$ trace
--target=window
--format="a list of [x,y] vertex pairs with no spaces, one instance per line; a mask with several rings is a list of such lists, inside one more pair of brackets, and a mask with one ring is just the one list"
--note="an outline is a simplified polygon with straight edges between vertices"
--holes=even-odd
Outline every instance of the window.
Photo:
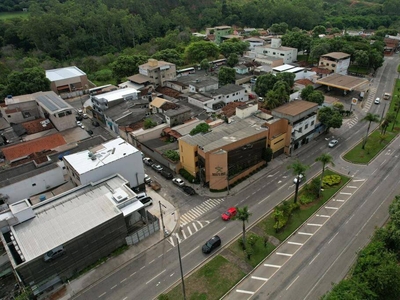
[[282,56],[282,57],[286,55],[283,53],[281,53],[280,56]]
[[304,130],[305,129],[307,129],[308,128],[308,124],[305,124]]
[[198,151],[194,151],[196,152],[194,154],[196,158],[198,155]]
[[331,64],[332,67],[336,67],[336,64]]
[[36,186],[36,183],[33,183],[32,186]]
[[312,127],[314,125],[314,121],[312,121],[311,124]]

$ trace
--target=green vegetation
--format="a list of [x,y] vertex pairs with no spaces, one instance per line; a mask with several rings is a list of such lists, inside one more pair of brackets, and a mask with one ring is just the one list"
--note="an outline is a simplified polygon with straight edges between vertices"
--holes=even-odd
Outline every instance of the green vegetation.
[[[304,206],[300,206],[300,208],[293,211],[285,227],[283,227],[280,231],[276,232],[274,225],[276,221],[273,214],[269,215],[262,221],[256,225],[265,231],[267,235],[275,237],[281,241],[284,241],[291,234],[305,221],[339,190],[344,185],[351,179],[347,177],[340,174],[341,178],[341,183],[331,188],[327,188],[323,191],[320,199]],[[325,173],[327,176],[332,175],[338,175],[330,170],[326,170]],[[289,202],[293,199],[289,199],[288,202]]]
[[[218,255],[197,271],[187,278],[185,280],[186,293],[187,299],[197,300],[210,299],[218,299],[242,278],[246,275],[235,265],[220,255]],[[163,299],[178,300],[183,299],[181,283],[166,294],[167,298],[160,298]]]
[[333,287],[334,288],[321,299],[325,300],[348,299],[380,299],[397,300],[400,296],[400,267],[399,263],[400,243],[399,235],[400,229],[400,196],[396,196],[389,208],[390,221],[382,228],[376,231],[370,243],[362,250],[358,254],[358,258],[356,263],[351,270],[350,275]]
[[165,156],[169,159],[175,162],[179,161],[180,157],[178,152],[174,150],[167,150],[162,154]]
[[179,170],[179,174],[185,179],[189,182],[194,183],[199,183],[199,180],[195,177],[191,175],[188,171],[183,168]]
[[21,12],[0,12],[0,21],[3,20],[14,19],[16,18],[21,19],[25,19],[29,17],[29,13],[27,12],[19,11]]
[[[396,125],[400,124],[400,81],[398,78],[392,96],[389,109],[384,119],[381,123],[381,130],[376,130],[368,135],[368,139],[365,138],[361,141],[353,148],[342,157],[345,159],[353,163],[363,164],[367,164],[397,136],[400,130]],[[371,124],[372,122],[376,122],[378,117],[370,114],[363,119]],[[369,126],[367,132],[369,133]]]
[[144,120],[144,125],[143,125],[145,129],[152,128],[158,125],[157,124],[157,123],[152,120],[148,118]]
[[199,124],[194,128],[191,130],[189,134],[192,135],[194,135],[200,133],[205,133],[209,131],[210,130],[210,126],[206,123],[202,123],[200,124]]

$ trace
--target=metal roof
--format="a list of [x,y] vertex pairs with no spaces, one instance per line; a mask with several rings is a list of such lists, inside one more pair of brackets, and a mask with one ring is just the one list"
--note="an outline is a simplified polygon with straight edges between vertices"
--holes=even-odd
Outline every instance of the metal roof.
[[54,92],[50,91],[51,92],[45,92],[35,93],[34,95],[37,101],[45,110],[51,114],[68,109],[72,109],[74,108],[56,94]]
[[356,89],[356,88],[369,83],[368,79],[351,76],[335,73],[324,78],[318,79],[316,83],[337,88],[344,90],[351,91]]
[[119,89],[109,92],[94,96],[93,97],[93,98],[98,99],[103,99],[109,102],[126,98],[130,96],[135,96],[136,99],[137,97],[140,92],[137,90],[133,88],[121,88],[123,89]]
[[70,78],[79,77],[87,74],[75,66],[71,66],[69,67],[56,69],[46,70],[46,76],[51,82],[68,79]]
[[[32,207],[35,217],[16,225],[11,228],[16,241],[26,261],[29,261],[47,252],[104,223],[122,213],[117,204],[110,196],[112,192],[117,190],[122,191],[128,195],[129,199],[135,198],[136,194],[124,185],[128,182],[118,175],[114,176],[106,179],[101,182],[93,183],[84,186],[80,186],[67,192],[51,198]],[[139,201],[135,201],[135,210],[143,207]]]
[[273,68],[274,71],[280,72],[284,72],[290,70],[288,69],[292,69],[296,67],[291,65],[285,64],[284,65],[278,66]]

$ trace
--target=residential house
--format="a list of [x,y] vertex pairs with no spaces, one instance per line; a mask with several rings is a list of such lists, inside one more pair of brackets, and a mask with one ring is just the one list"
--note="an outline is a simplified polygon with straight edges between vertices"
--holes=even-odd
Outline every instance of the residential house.
[[298,50],[295,48],[281,46],[281,39],[277,38],[273,38],[271,39],[271,43],[270,45],[262,46],[255,47],[254,51],[256,55],[256,57],[268,57],[281,58],[285,64],[293,63],[293,62],[297,61],[297,58]]
[[89,82],[86,73],[81,70],[75,66],[70,66],[70,67],[46,70],[46,77],[50,80],[51,84],[51,90],[57,94],[61,95],[64,98],[74,97],[82,94],[83,90],[87,90],[89,87]]
[[156,97],[149,105],[150,110],[155,114],[161,114],[164,120],[168,125],[173,126],[183,123],[191,118],[191,109],[185,105],[177,104],[168,100]]
[[319,68],[323,68],[331,71],[331,73],[335,73],[345,75],[347,74],[347,71],[350,64],[350,59],[351,55],[346,53],[340,52],[331,52],[320,57],[318,66]]
[[[232,30],[231,26],[215,26],[217,27],[207,28],[206,29],[206,36],[208,37],[216,43],[219,44],[222,42],[222,37],[225,36],[230,35],[232,31]],[[212,38],[209,37],[213,36],[212,37]]]
[[158,61],[154,59],[149,59],[148,62],[139,66],[139,74],[140,74],[146,77],[141,80],[146,80],[155,86],[153,87],[164,86],[166,81],[176,80],[176,68],[175,64],[163,61]]

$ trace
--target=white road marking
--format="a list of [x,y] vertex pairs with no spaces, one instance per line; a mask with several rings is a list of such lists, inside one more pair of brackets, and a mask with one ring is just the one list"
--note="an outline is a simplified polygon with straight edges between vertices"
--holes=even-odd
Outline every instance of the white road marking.
[[221,229],[221,230],[214,234],[214,237],[216,235],[225,229],[226,229],[226,225],[225,227]]
[[189,255],[194,251],[198,249],[196,248],[199,248],[199,246],[195,248],[189,252],[184,256],[181,258],[183,259]]
[[131,276],[128,277],[131,277],[135,275],[137,273],[135,272],[129,275]]
[[264,264],[265,267],[269,267],[278,268],[278,269],[282,267],[278,265],[268,264]]
[[278,252],[275,253],[278,255],[291,257],[294,255],[292,254]]
[[126,278],[122,280],[119,282],[122,283],[128,279]]
[[339,232],[338,232],[329,240],[328,244],[330,244],[335,237],[337,236]]
[[337,199],[334,201],[341,202],[345,202],[345,200]]
[[330,218],[330,216],[328,215],[318,215],[318,214],[315,216],[320,217]]
[[299,232],[297,233],[300,235],[305,235],[312,236],[313,234],[313,233]]
[[318,254],[310,261],[309,265],[311,265],[314,261],[320,254],[320,252],[318,252]]
[[190,234],[191,236],[192,234],[192,232],[190,227],[188,226],[187,228]]
[[308,226],[313,226],[320,227],[324,225],[322,224],[308,223],[307,223]]
[[292,286],[299,277],[298,275],[286,289],[287,290]]
[[297,245],[302,246],[305,244],[301,243],[295,242],[290,242],[289,240],[288,244]]
[[253,276],[250,277],[253,279],[264,281],[268,281],[268,278],[259,277]]
[[362,182],[366,180],[364,179],[355,179],[351,181],[355,182],[359,182],[362,181]]
[[165,268],[164,270],[151,279],[147,282],[146,281],[146,285],[159,276],[167,270]]
[[197,221],[196,222],[201,226],[199,227],[203,228],[203,224],[201,222]]
[[242,290],[238,290],[237,288],[236,292],[241,293],[249,294],[253,295],[254,293],[254,292]]
[[352,193],[342,192],[340,192],[340,194],[345,195],[352,195]]
[[149,264],[153,263],[155,260],[155,259],[151,261],[150,260]]
[[171,277],[175,274],[173,273],[169,276]]
[[141,270],[145,268],[146,267],[144,266],[139,269]]
[[98,296],[98,298],[100,298],[106,294],[106,292],[104,292],[104,293]]
[[193,227],[194,227],[197,232],[198,230],[198,229],[195,223],[193,223]]
[[359,188],[356,186],[346,186],[349,188]]
[[111,287],[111,290],[115,288],[116,286],[117,288],[117,285],[113,285],[115,286]]
[[326,209],[330,209],[337,210],[340,208],[334,207],[325,206]]

